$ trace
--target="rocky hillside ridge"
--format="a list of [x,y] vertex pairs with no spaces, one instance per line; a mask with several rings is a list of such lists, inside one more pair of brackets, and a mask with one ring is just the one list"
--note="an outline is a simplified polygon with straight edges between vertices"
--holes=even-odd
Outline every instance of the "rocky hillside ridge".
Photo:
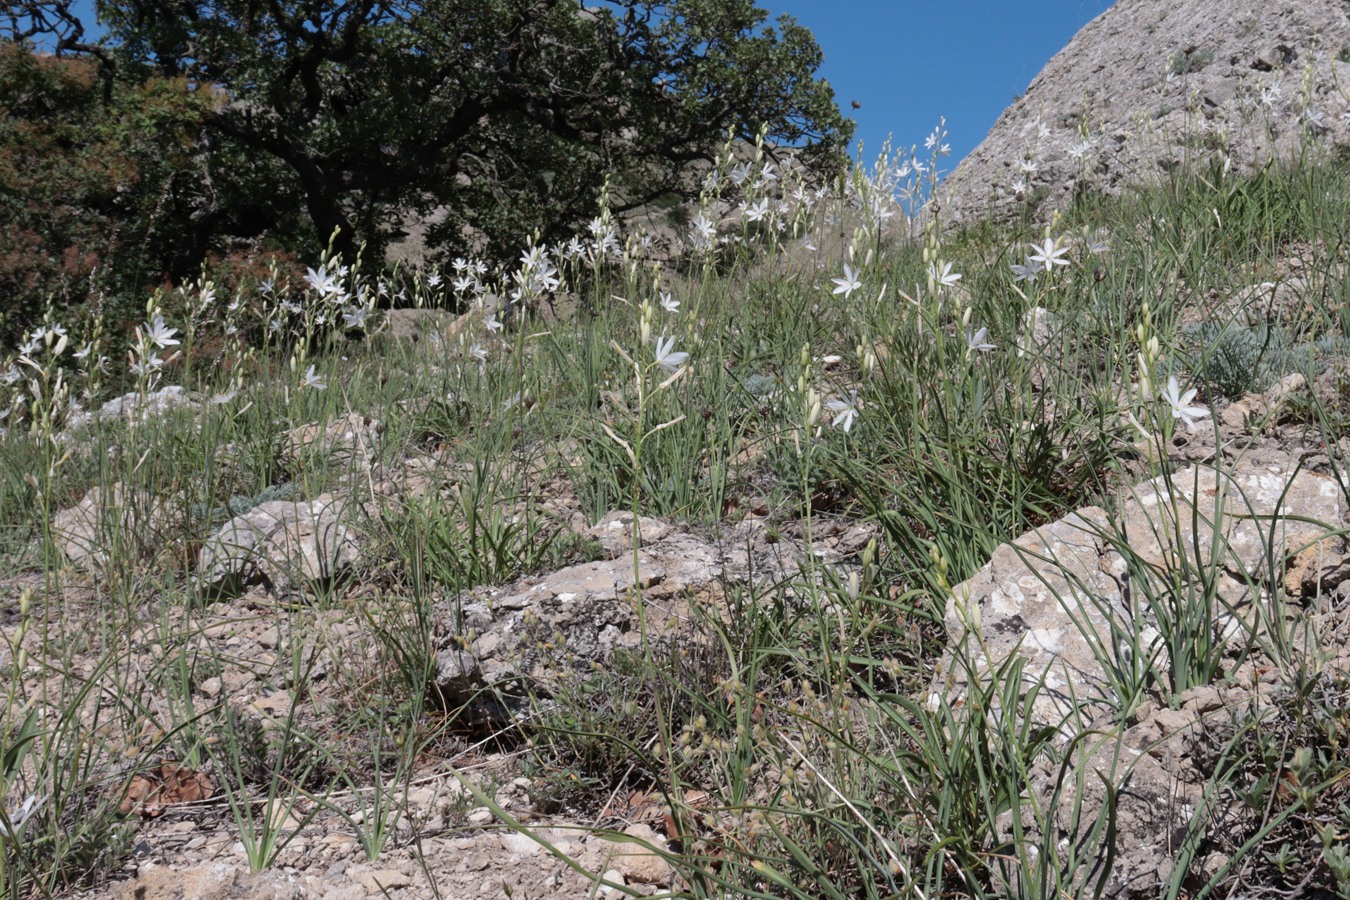
[[1251,171],[1273,157],[1295,156],[1308,142],[1330,148],[1350,146],[1350,4],[1342,0],[1231,0],[1218,4],[1197,0],[1121,0],[1081,29],[1004,112],[981,144],[960,164],[939,193],[947,222],[972,223],[988,215],[1006,222],[1029,205],[1040,214],[1066,207],[1078,191],[1094,190],[1116,195],[1124,186],[1156,178],[1185,163],[1212,159],[1222,151],[1239,171]]

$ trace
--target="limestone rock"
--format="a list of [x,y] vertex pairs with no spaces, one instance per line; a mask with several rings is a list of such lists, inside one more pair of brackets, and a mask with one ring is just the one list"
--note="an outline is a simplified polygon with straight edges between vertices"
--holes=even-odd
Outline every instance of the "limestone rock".
[[283,435],[283,458],[294,464],[300,464],[308,457],[316,455],[328,456],[338,463],[348,462],[369,463],[377,456],[385,426],[378,421],[356,413],[348,413],[324,424],[310,423],[299,427]]
[[[1295,458],[1278,462],[1244,459],[1222,474],[1211,467],[1192,466],[1135,487],[1115,522],[1100,508],[1088,507],[1034,530],[999,548],[975,576],[955,588],[945,616],[952,643],[933,691],[940,695],[963,690],[971,673],[953,668],[956,648],[963,645],[972,656],[978,676],[983,680],[1013,653],[1026,660],[1025,680],[1045,682],[1030,714],[1037,723],[1059,727],[1075,696],[1080,703],[1108,703],[1112,700],[1108,665],[1120,663],[1121,634],[1139,634],[1143,643],[1163,653],[1159,625],[1149,613],[1140,574],[1147,568],[1172,574],[1197,567],[1216,572],[1217,609],[1229,611],[1214,629],[1234,636],[1255,625],[1250,590],[1272,570],[1283,576],[1286,563],[1320,544],[1329,532],[1346,526],[1345,499],[1335,478],[1299,470]],[[1320,553],[1312,566],[1317,578],[1336,577],[1342,564],[1337,542]]]
[[395,339],[416,342],[426,337],[442,340],[452,338],[470,324],[470,314],[466,313],[458,316],[445,310],[425,309],[397,309],[385,311],[383,318],[386,334]]
[[1331,0],[1272,3],[1265,0],[1227,0],[1219,11],[1205,0],[1120,0],[1082,28],[1005,111],[982,142],[959,166],[938,192],[945,222],[970,222],[989,215],[1009,221],[1030,204],[1042,215],[1067,206],[1075,194],[1088,190],[1116,194],[1127,185],[1158,178],[1184,163],[1197,168],[1223,147],[1236,170],[1253,170],[1273,156],[1293,156],[1308,136],[1331,146],[1350,141],[1347,101],[1337,87],[1350,81],[1350,65],[1339,51],[1350,43],[1350,16],[1344,3]]
[[66,557],[75,565],[86,570],[100,570],[107,565],[113,552],[137,555],[154,549],[167,536],[181,534],[182,506],[144,491],[128,488],[118,482],[108,487],[93,487],[75,507],[59,511],[53,516],[52,529],[53,539]]
[[[633,530],[633,513],[625,511],[617,511],[609,513],[588,530],[588,534],[597,540],[606,551],[613,555],[630,550]],[[640,546],[656,542],[667,536],[671,530],[670,526],[657,519],[638,516],[638,533]]]
[[[443,610],[448,640],[439,654],[435,688],[448,704],[469,706],[469,711],[495,719],[524,704],[526,695],[549,696],[561,679],[571,680],[595,663],[606,663],[615,653],[640,647],[641,635],[632,554],[624,553],[615,559],[572,565],[543,576],[527,576],[506,587],[465,592]],[[784,577],[802,556],[796,543],[770,544],[762,533],[748,531],[719,547],[691,534],[674,532],[637,551],[637,576],[649,638],[663,642],[687,627],[693,615],[691,600],[716,608],[727,584]],[[657,522],[643,523],[644,532],[661,533]]]
[[662,853],[666,847],[665,838],[655,832],[649,825],[636,824],[625,828],[623,834],[634,839],[630,842],[602,841],[601,845],[609,855],[610,863],[613,870],[619,873],[627,884],[669,885],[675,871]]
[[[69,419],[64,437],[71,440],[75,434],[93,424],[119,418],[129,420],[139,417],[153,418],[178,407],[198,405],[203,401],[199,396],[178,385],[170,385],[148,393],[130,392],[107,401],[96,411],[79,413]],[[214,404],[225,402],[227,398],[217,397],[209,401]]]
[[360,558],[362,543],[359,533],[344,520],[350,505],[326,493],[309,502],[270,501],[228,521],[218,532],[204,542],[198,558],[198,584],[206,593],[234,595],[253,584],[264,583],[279,595],[298,592],[308,583],[332,580],[349,570]]
[[1279,410],[1290,397],[1306,387],[1306,377],[1299,373],[1292,373],[1283,377],[1263,393],[1249,393],[1226,408],[1221,415],[1222,425],[1233,430],[1246,429],[1248,423],[1269,417]]

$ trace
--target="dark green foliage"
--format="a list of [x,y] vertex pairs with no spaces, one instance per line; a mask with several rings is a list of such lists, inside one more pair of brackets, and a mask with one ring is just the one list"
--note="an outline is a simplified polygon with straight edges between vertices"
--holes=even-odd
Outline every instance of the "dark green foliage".
[[85,296],[92,283],[109,291],[152,283],[172,270],[183,248],[186,209],[198,170],[193,147],[202,112],[202,99],[181,81],[154,79],[129,87],[111,104],[103,103],[94,62],[39,56],[16,44],[0,44],[0,293],[6,300],[0,311],[0,338],[11,336],[37,318],[49,298],[63,304]]
[[730,127],[746,138],[767,123],[770,141],[812,145],[811,159],[836,164],[850,133],[826,83],[813,77],[822,56],[809,32],[784,17],[775,29],[749,0],[611,1],[586,10],[570,0],[440,0],[408,6],[365,0],[344,4],[313,0],[162,3],[157,0],[106,0],[98,5],[125,67],[218,85],[225,96],[206,119],[214,139],[274,168],[252,174],[258,191],[296,197],[320,244],[338,230],[337,249],[349,253],[364,242],[375,257],[406,214],[448,213],[430,239],[451,248],[471,239],[513,257],[524,234],[555,239],[593,215],[604,177],[615,175],[614,205],[621,211],[671,193],[687,195],[696,188],[687,174],[690,161],[708,158]]
[[[268,231],[296,235],[296,218],[287,213],[288,196],[282,186],[269,183],[276,167],[266,157],[248,158],[238,147],[213,140],[204,127],[224,98],[185,78],[131,73],[115,81],[90,58],[45,56],[20,43],[0,43],[0,297],[0,345],[8,344],[39,318],[48,302],[66,310],[97,298],[105,315],[115,319],[140,315],[150,289],[195,275],[208,255],[230,251],[230,237],[255,237]],[[64,325],[75,325],[74,317],[62,315]]]

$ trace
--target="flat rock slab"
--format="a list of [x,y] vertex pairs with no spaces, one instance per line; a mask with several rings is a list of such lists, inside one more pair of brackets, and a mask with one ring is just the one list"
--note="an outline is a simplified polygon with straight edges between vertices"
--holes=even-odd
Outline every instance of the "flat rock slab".
[[[657,642],[688,631],[695,618],[694,603],[716,609],[729,585],[748,585],[753,580],[778,578],[795,570],[802,553],[794,543],[769,544],[760,532],[730,536],[722,546],[685,532],[668,533],[650,519],[639,523],[643,537],[665,535],[638,550],[635,561],[632,551],[619,552],[614,559],[572,565],[544,576],[529,576],[503,588],[467,592],[448,605],[443,614],[450,639],[439,654],[436,686],[450,703],[478,704],[488,715],[504,715],[503,694],[510,702],[522,700],[527,692],[549,695],[561,679],[573,679],[593,663],[605,663],[616,653],[641,648],[641,620],[645,617],[648,637]],[[630,533],[632,522],[614,518],[622,524],[614,530]],[[625,540],[609,544],[616,552]]]

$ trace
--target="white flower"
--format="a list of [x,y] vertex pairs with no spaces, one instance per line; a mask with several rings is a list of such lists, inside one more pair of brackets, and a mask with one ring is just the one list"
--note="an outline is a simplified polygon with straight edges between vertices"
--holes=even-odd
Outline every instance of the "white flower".
[[312,363],[308,368],[304,376],[304,386],[323,391],[326,387],[326,383],[322,376],[316,374],[315,367]]
[[177,333],[177,329],[167,327],[162,315],[156,313],[153,318],[152,322],[146,325],[146,338],[160,348],[166,348],[177,345],[181,342],[172,336]]
[[754,222],[762,220],[768,213],[768,202],[767,198],[761,198],[760,200],[748,205],[743,205],[744,213],[747,221]]
[[369,309],[364,306],[353,307],[345,308],[342,313],[345,327],[349,329],[365,329]]
[[323,296],[340,293],[342,289],[337,277],[337,273],[328,271],[322,264],[317,270],[308,268],[304,279],[315,292]]
[[1194,432],[1195,428],[1195,418],[1209,415],[1209,411],[1205,406],[1191,405],[1197,393],[1196,389],[1191,389],[1182,394],[1176,376],[1170,376],[1166,388],[1162,391],[1161,396],[1170,407],[1174,418],[1179,418],[1185,423],[1189,431]]
[[668,312],[674,314],[678,314],[681,301],[673,299],[671,292],[660,292],[659,297],[659,301],[662,308]]
[[838,277],[831,279],[836,286],[832,293],[836,295],[843,294],[846,300],[853,291],[861,287],[861,283],[859,279],[859,273],[853,269],[851,265],[845,263],[844,270],[844,274],[842,278]]
[[497,319],[495,311],[487,311],[484,313],[483,324],[490,332],[497,332],[503,327],[501,322]]
[[687,361],[689,354],[685,352],[673,352],[674,338],[659,337],[656,341],[655,356],[656,362],[666,371],[673,374]]
[[486,361],[488,357],[488,352],[480,345],[475,343],[470,346],[470,355],[481,363]]
[[1071,261],[1061,258],[1068,250],[1067,246],[1059,246],[1056,240],[1048,238],[1040,245],[1030,245],[1035,252],[1028,257],[1029,261],[1036,263],[1047,271],[1051,271],[1054,266],[1068,266]]
[[841,398],[829,401],[826,405],[831,412],[836,413],[832,422],[832,427],[842,427],[846,433],[850,431],[858,415],[857,395],[856,390],[851,392],[850,398],[846,400]]
[[160,370],[165,364],[164,360],[154,355],[145,359],[133,361],[131,365],[131,370],[138,378],[142,377],[146,377]]
[[1042,269],[1039,264],[1034,262],[1028,258],[1025,264],[1012,263],[1011,267],[1014,277],[1014,282],[1029,281],[1034,281]]
[[1084,139],[1069,146],[1067,150],[1069,156],[1075,160],[1081,160],[1086,154],[1092,150],[1096,143],[1091,139]]
[[928,272],[931,279],[938,285],[946,287],[951,287],[961,280],[962,276],[960,273],[952,273],[952,262],[938,261],[931,265]]
[[6,817],[10,826],[3,829],[3,833],[12,841],[16,842],[22,840],[26,823],[47,801],[48,797],[39,797],[35,795],[30,795],[16,808],[8,813]]
[[942,142],[942,138],[947,135],[936,128],[925,140],[924,144],[927,149],[936,151],[938,155],[945,156],[950,154],[950,144]]
[[705,215],[701,214],[693,220],[692,227],[696,238],[700,238],[706,241],[713,239],[716,235],[716,227]]
[[975,331],[967,330],[965,336],[965,340],[969,351],[988,352],[995,349],[995,345],[988,341],[988,328],[982,327]]

